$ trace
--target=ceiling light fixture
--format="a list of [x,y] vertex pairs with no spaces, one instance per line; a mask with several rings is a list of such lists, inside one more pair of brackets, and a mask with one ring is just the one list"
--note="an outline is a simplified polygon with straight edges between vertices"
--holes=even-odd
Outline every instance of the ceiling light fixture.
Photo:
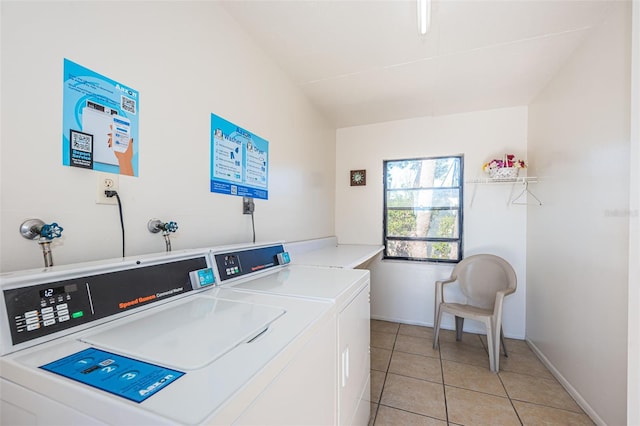
[[429,30],[431,23],[431,0],[416,0],[417,4],[417,9],[418,27],[420,35],[425,35]]

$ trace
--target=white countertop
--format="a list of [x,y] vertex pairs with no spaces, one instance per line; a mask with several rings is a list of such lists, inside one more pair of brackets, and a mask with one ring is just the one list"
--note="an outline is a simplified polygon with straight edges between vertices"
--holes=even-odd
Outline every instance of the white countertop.
[[385,248],[381,245],[340,244],[328,246],[291,256],[291,263],[300,265],[334,267],[341,268],[355,268],[359,266],[365,266]]

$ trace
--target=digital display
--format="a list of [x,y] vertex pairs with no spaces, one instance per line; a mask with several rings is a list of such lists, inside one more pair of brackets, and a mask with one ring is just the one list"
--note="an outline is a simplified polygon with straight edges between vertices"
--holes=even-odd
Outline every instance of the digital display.
[[41,298],[49,298],[60,294],[64,294],[65,290],[64,286],[60,286],[58,287],[48,288],[40,290],[39,294]]
[[56,287],[46,288],[39,291],[40,298],[50,298],[60,294],[71,293],[77,291],[77,284],[69,284],[71,285],[58,286]]

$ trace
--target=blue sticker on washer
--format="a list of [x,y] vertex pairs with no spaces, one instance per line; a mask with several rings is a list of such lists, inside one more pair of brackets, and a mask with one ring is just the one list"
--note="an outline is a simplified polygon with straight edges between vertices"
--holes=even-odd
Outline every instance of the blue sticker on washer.
[[121,356],[93,348],[90,348],[42,366],[40,368],[94,387],[133,401],[139,403],[166,387],[185,373],[137,360]]

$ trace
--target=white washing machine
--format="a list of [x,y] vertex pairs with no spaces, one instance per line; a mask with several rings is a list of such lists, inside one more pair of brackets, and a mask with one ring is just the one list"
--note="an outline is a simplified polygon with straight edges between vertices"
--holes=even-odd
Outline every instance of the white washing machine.
[[[267,244],[265,245],[233,246],[215,249],[211,252],[219,274],[217,278],[222,287],[252,294],[272,295],[300,300],[328,301],[335,306],[336,332],[336,362],[338,366],[336,377],[338,384],[337,402],[338,412],[338,425],[368,425],[370,410],[370,300],[369,296],[370,282],[370,274],[368,270],[345,269],[296,265],[294,259],[290,259],[282,244]],[[286,267],[272,269],[274,264]],[[262,275],[256,276],[257,271],[265,271]],[[259,423],[259,419],[252,419]]]
[[[222,287],[211,253],[194,251],[6,274],[0,277],[3,302],[0,306],[0,386],[2,424],[302,424],[337,424],[343,415],[363,411],[360,403],[348,408],[344,391],[354,374],[354,349],[341,352],[343,365],[352,366],[339,377],[336,351],[337,307],[333,300],[347,301],[348,287],[368,288],[368,275],[327,275],[324,270],[292,268],[271,260],[241,273],[234,271],[236,285]],[[251,289],[251,282],[292,283],[294,279],[323,286],[338,280],[346,288],[329,297],[282,297],[273,292]],[[267,248],[276,256],[282,245]],[[347,310],[355,318],[366,313]],[[236,259],[245,260],[246,251]],[[365,363],[361,353],[356,361]],[[368,319],[366,335],[368,348]]]

